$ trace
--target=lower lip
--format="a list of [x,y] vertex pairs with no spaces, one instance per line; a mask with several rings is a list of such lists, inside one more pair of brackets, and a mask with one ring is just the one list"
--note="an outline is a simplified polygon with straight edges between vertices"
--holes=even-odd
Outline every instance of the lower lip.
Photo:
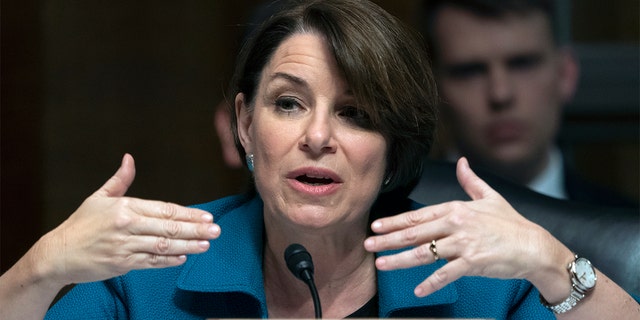
[[295,179],[288,179],[289,183],[292,188],[297,191],[306,194],[317,196],[325,196],[330,195],[334,193],[339,189],[341,184],[337,183],[333,183],[322,185],[312,185],[301,182]]

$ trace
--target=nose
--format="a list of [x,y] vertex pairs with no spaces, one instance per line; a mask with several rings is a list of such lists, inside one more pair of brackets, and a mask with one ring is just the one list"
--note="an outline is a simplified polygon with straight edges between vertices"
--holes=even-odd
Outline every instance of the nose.
[[333,137],[333,129],[329,115],[318,113],[320,112],[315,112],[309,120],[304,135],[299,144],[301,150],[312,153],[313,155],[318,156],[327,153],[332,153],[336,151],[336,143]]
[[493,110],[497,111],[508,108],[513,104],[514,98],[514,84],[507,69],[502,68],[495,68],[489,72],[488,87],[488,93],[490,105]]

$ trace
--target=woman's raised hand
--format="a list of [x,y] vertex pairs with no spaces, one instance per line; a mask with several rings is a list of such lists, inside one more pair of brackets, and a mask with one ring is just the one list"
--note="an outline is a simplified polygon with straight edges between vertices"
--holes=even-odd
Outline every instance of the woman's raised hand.
[[555,264],[564,265],[572,256],[570,251],[541,227],[529,221],[516,212],[504,198],[490,187],[471,170],[466,159],[462,158],[458,161],[457,170],[458,181],[467,194],[471,197],[472,201],[455,201],[426,207],[398,215],[377,220],[372,223],[372,230],[378,234],[365,240],[365,248],[372,252],[413,247],[396,254],[379,257],[376,261],[377,268],[381,270],[391,270],[432,263],[437,259],[448,259],[447,263],[431,275],[415,289],[416,296],[425,296],[440,289],[449,283],[463,276],[475,275],[496,278],[536,278],[540,274],[535,274],[539,269]]
[[132,157],[127,154],[123,158],[120,168],[101,188],[83,202],[81,206],[63,223],[45,236],[36,244],[32,262],[46,269],[41,272],[63,284],[97,281],[120,275],[134,269],[171,267],[185,263],[187,254],[201,253],[209,249],[209,240],[217,238],[220,234],[220,227],[213,223],[213,216],[205,211],[164,202],[138,199],[123,196],[135,178],[135,165]]

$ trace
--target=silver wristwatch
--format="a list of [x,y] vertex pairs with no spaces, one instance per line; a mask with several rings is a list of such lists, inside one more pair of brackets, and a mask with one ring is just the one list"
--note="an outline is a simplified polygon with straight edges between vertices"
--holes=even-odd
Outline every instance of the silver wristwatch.
[[572,286],[570,295],[562,302],[556,305],[550,305],[540,294],[540,300],[543,305],[557,314],[565,313],[574,307],[595,287],[597,279],[595,269],[588,259],[575,255],[575,259],[567,266],[571,279]]

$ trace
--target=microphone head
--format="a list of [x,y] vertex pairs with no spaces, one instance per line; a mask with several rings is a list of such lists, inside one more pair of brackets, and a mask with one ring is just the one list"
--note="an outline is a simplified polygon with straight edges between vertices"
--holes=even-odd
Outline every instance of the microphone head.
[[290,271],[299,279],[304,281],[308,281],[313,274],[314,268],[311,256],[309,252],[300,244],[294,243],[287,247],[284,253],[284,258]]

